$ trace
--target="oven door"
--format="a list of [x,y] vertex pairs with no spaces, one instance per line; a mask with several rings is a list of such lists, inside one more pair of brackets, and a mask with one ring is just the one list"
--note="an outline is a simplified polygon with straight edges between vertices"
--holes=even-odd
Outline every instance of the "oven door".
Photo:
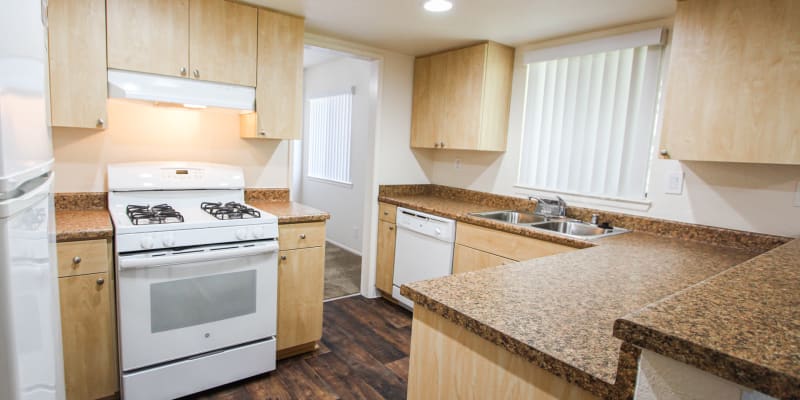
[[194,356],[269,337],[276,335],[277,297],[277,260],[278,244],[275,240],[227,245],[207,246],[168,251],[159,251],[118,255],[118,307],[121,347],[122,370],[126,372],[162,363]]

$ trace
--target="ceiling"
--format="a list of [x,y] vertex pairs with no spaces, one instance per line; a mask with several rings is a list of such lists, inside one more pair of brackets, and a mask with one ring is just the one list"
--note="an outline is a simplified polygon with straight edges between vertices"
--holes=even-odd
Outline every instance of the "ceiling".
[[336,37],[410,55],[420,55],[468,44],[487,39],[514,46],[538,40],[671,16],[676,8],[675,0],[453,0],[454,6],[450,12],[435,14],[424,11],[421,0],[247,0],[248,3],[306,17],[307,31]]

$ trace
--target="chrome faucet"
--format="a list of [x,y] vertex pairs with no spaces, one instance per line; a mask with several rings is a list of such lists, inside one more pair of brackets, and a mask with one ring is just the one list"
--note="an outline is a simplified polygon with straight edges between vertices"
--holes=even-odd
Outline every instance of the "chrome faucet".
[[537,202],[535,213],[552,217],[565,217],[567,205],[563,198],[556,196],[556,199],[552,199],[534,196],[529,196],[529,200],[536,200]]

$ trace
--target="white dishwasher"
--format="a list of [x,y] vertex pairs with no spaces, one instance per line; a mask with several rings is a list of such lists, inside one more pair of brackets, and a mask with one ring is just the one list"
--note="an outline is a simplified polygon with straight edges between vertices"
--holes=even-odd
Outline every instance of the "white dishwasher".
[[408,307],[413,309],[413,302],[400,294],[400,286],[407,283],[450,275],[452,271],[453,254],[455,235],[455,221],[409,209],[398,207],[396,220],[397,232],[392,297]]

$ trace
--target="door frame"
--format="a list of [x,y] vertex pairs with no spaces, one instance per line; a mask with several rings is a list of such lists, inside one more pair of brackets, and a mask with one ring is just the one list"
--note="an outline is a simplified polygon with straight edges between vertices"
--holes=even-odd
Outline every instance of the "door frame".
[[[377,201],[379,189],[376,179],[377,167],[375,160],[381,136],[380,128],[384,70],[384,57],[381,50],[368,46],[313,33],[305,32],[303,44],[347,53],[357,58],[361,58],[372,63],[372,74],[377,83],[373,105],[375,109],[370,115],[375,119],[371,121],[372,129],[372,134],[368,136],[367,148],[372,150],[366,156],[366,171],[364,197],[364,205],[362,224],[362,252],[360,294],[371,299],[379,296],[375,288],[377,239],[376,235],[378,222],[378,205]],[[299,145],[294,141],[290,144],[290,162],[289,182],[292,181],[294,162],[291,158],[294,157],[293,147]],[[302,175],[302,163],[300,172]]]

